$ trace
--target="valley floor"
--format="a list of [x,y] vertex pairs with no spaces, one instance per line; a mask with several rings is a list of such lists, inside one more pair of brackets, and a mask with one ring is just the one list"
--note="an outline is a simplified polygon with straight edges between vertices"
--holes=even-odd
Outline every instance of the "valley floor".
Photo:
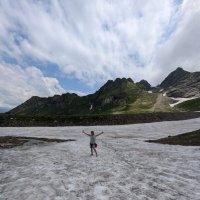
[[[155,123],[115,126],[68,127],[57,127],[11,128],[0,128],[0,135],[13,135],[69,139],[75,139],[76,141],[61,143],[55,143],[31,146],[26,145],[9,149],[0,149],[0,199],[5,200],[46,200],[50,199],[55,200],[79,200],[93,199],[102,200],[106,199],[113,200],[127,199],[134,200],[156,199],[161,200],[198,200],[200,195],[200,147],[171,146],[144,142],[145,140],[156,139],[196,130],[200,128],[200,118],[182,121],[160,122]],[[90,157],[89,138],[81,133],[83,128],[87,132],[93,130],[96,132],[105,131],[104,135],[100,135],[97,142],[99,157]]]

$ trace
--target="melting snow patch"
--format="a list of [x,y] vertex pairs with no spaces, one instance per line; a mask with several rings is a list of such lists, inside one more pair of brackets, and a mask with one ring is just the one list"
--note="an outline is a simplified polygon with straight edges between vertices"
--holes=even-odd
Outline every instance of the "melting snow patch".
[[108,188],[104,187],[106,186],[96,185],[94,189],[94,191],[95,199],[100,200],[108,200],[109,198],[110,197],[105,194],[108,194]]
[[[145,142],[144,140],[157,139],[171,135],[171,136],[199,129],[200,118],[190,120],[127,125],[115,126],[59,127],[46,127],[0,128],[0,135],[2,136],[14,134],[20,136],[58,138],[65,139],[73,138],[77,140],[73,142],[56,143],[53,145],[35,146],[31,148],[0,149],[0,199],[13,200],[39,200],[50,199],[61,200],[112,199],[117,200],[121,199],[132,200],[146,199],[151,200],[172,199],[199,200],[200,176],[200,151],[199,147],[172,146]],[[104,134],[97,138],[98,148],[98,157],[90,156],[89,139],[81,133],[83,129],[87,132],[93,130],[96,132],[103,129]]]
[[172,104],[168,104],[171,106],[169,107],[173,107],[183,102],[194,99],[198,98],[198,97],[184,98],[172,98],[174,97],[170,98],[179,102],[177,102]]

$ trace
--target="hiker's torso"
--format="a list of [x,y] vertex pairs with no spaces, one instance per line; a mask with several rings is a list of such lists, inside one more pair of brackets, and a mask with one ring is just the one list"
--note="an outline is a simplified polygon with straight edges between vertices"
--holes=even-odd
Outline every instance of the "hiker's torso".
[[91,135],[90,138],[90,142],[91,144],[95,144],[96,142],[96,136],[95,135]]

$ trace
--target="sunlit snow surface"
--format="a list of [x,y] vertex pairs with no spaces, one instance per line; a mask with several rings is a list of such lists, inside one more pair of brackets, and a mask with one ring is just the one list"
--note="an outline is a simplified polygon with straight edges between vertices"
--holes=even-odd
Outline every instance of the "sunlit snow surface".
[[[147,143],[143,141],[150,139],[154,139],[200,129],[200,118],[184,121],[141,124],[118,126],[71,127],[61,127],[45,128],[41,127],[33,128],[0,128],[0,135],[13,135],[34,136],[69,139],[77,139],[75,142],[58,143],[29,147],[31,146],[17,147],[12,149],[0,150],[0,199],[11,200],[61,200],[67,199],[71,200],[82,199],[92,200],[97,199],[101,200],[105,199],[114,200],[136,199],[181,200],[200,200],[200,147],[193,147],[175,146]],[[104,130],[105,134],[100,136],[97,140],[99,156],[96,158],[89,155],[90,151],[89,146],[89,138],[81,133],[82,129],[89,131],[93,130],[97,132]]]

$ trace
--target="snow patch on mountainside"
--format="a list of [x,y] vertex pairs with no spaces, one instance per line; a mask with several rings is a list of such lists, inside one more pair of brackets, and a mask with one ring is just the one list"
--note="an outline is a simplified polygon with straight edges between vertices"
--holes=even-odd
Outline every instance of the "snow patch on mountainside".
[[189,98],[170,98],[178,102],[171,104],[170,103],[170,107],[173,107],[177,105],[186,101],[198,98],[199,97],[193,97]]

